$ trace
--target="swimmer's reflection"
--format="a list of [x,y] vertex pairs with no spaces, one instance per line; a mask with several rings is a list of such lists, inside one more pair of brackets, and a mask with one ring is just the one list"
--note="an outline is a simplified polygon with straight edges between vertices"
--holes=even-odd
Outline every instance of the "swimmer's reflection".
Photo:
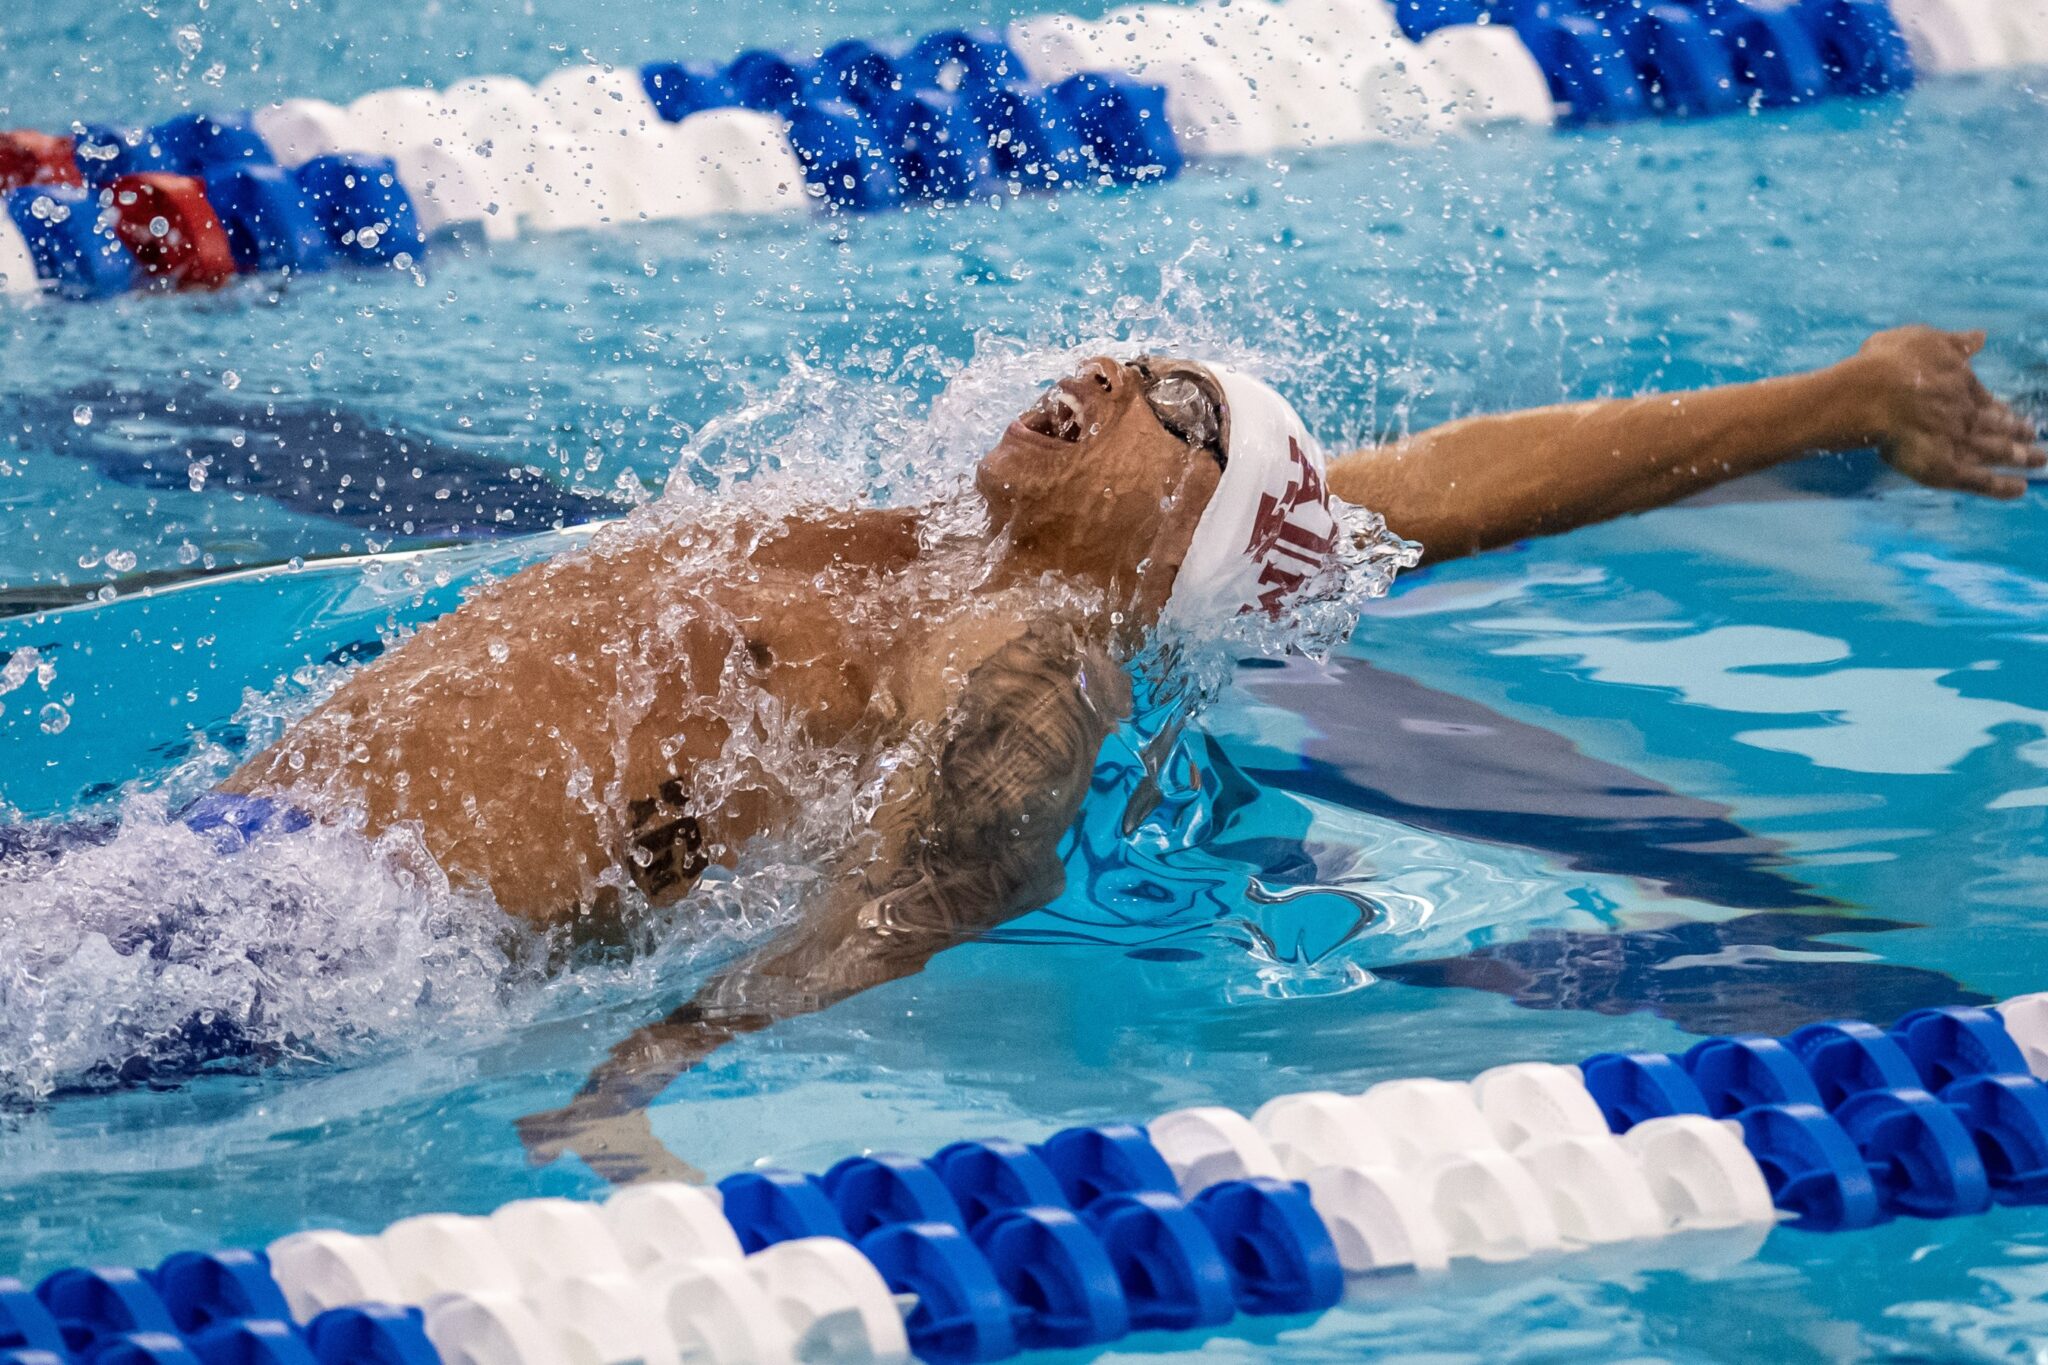
[[[1977,384],[1970,361],[1983,339],[1912,328],[1876,336],[1853,358],[1822,371],[1718,390],[1473,418],[1330,462],[1284,399],[1254,380],[1190,362],[1093,360],[1010,426],[976,471],[979,508],[823,509],[678,527],[656,512],[490,588],[354,675],[329,701],[229,780],[224,795],[284,795],[317,818],[413,828],[451,879],[487,887],[507,911],[542,922],[603,923],[636,899],[667,905],[756,840],[811,841],[828,873],[797,924],[715,978],[692,1001],[620,1044],[567,1107],[521,1124],[536,1158],[572,1149],[614,1179],[677,1170],[649,1133],[643,1106],[677,1076],[731,1039],[919,970],[935,952],[1045,903],[1061,888],[1060,840],[1079,810],[1098,748],[1129,711],[1127,665],[1166,614],[1205,624],[1249,614],[1285,619],[1381,580],[1409,551],[1348,503],[1371,508],[1440,560],[1653,507],[1812,452],[1875,445],[1894,467],[1925,483],[2010,498],[2025,486],[2007,467],[2047,461],[2025,424]],[[833,827],[834,790],[857,817]]]
[[1876,934],[1917,927],[1903,922],[1860,916],[1760,912],[1723,922],[1685,922],[1613,933],[1539,929],[1522,941],[1483,948],[1456,957],[1375,967],[1375,976],[1412,985],[1491,991],[1529,1009],[1589,1011],[1609,1015],[1649,1012],[1693,1034],[1763,1033],[1783,1035],[1809,1023],[1844,1017],[1888,1023],[1918,1008],[1992,1003],[1941,972],[1873,960],[1858,947],[1831,941],[1834,936]]

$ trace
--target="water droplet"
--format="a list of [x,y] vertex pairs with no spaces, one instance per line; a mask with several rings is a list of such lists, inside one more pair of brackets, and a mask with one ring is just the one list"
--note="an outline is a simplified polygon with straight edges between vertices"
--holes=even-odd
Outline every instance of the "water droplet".
[[73,408],[72,417],[75,425],[82,427],[90,426],[94,416],[93,410],[89,404],[79,404]]
[[137,557],[133,552],[122,549],[108,551],[104,558],[105,564],[114,571],[124,573],[131,571],[136,567]]
[[150,233],[153,237],[161,239],[167,236],[170,230],[170,224],[165,217],[158,215],[151,218],[148,226]]
[[180,54],[189,60],[197,56],[203,47],[203,38],[199,29],[195,26],[187,24],[179,27],[173,31],[173,42]]
[[510,657],[509,647],[501,640],[491,640],[487,646],[487,651],[494,662],[501,664],[505,663]]
[[63,706],[53,702],[44,706],[39,713],[40,727],[45,733],[53,735],[58,734],[68,727],[70,720],[69,714]]
[[222,375],[221,380],[223,387],[231,391],[238,389],[242,381],[240,375],[235,370],[225,370]]

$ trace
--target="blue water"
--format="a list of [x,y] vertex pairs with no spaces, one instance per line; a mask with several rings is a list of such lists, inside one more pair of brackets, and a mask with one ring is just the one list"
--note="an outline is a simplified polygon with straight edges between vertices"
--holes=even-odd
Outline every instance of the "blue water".
[[[816,406],[870,387],[914,425],[954,372],[1007,350],[1165,333],[1264,354],[1333,445],[1490,408],[1745,378],[1838,358],[1871,329],[1909,319],[1992,330],[1983,373],[1999,393],[2048,404],[2048,265],[2040,253],[2048,83],[2023,72],[1787,116],[1563,134],[1511,129],[1415,148],[1364,147],[1200,167],[1161,189],[862,218],[691,224],[439,255],[422,279],[336,276],[263,292],[0,311],[0,603],[0,653],[36,661],[0,699],[0,810],[17,819],[124,818],[130,829],[51,903],[46,879],[0,886],[0,1274],[78,1260],[153,1261],[172,1249],[602,1187],[576,1162],[530,1168],[511,1121],[562,1103],[613,1041],[685,998],[715,957],[678,949],[542,972],[518,943],[449,920],[327,849],[214,870],[150,831],[153,793],[199,786],[335,670],[458,600],[462,586],[564,543],[519,534],[611,514],[660,491],[688,449],[745,461],[709,424],[804,376],[738,443],[819,433]],[[1848,458],[1734,488],[1720,498],[1406,577],[1329,668],[1246,669],[1200,742],[1218,824],[1193,850],[1087,842],[1064,900],[913,978],[735,1045],[664,1094],[653,1127],[682,1157],[715,1174],[762,1159],[812,1168],[864,1147],[926,1151],[965,1133],[1041,1134],[1063,1125],[1536,1058],[1683,1045],[1696,1032],[2047,988],[2048,532],[2041,489],[2009,507],[1923,492]],[[2009,1359],[2048,1346],[2048,1215],[2016,1211],[1834,1236],[1775,1231],[1763,1248],[1636,1249],[1377,1289],[1318,1321],[1241,1325],[1205,1344],[1211,1359]],[[0,122],[43,124],[504,70],[533,77],[569,59],[725,53],[753,39],[909,31],[959,11],[925,1],[794,15],[779,5],[310,6],[221,0],[0,19]],[[375,551],[387,556],[145,589],[182,573]],[[865,430],[813,443],[818,477],[859,478]],[[935,443],[968,456],[978,422],[954,415]],[[1155,1338],[1107,1355],[1147,1360],[1197,1343]],[[282,928],[251,913],[274,894],[299,907]],[[34,980],[18,973],[25,945],[59,959]],[[252,1037],[287,1055],[274,1067],[248,1065]]]

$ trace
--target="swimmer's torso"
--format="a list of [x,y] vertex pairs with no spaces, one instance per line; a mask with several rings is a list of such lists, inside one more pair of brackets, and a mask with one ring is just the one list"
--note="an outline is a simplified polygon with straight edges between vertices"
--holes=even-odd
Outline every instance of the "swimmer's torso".
[[534,567],[485,591],[349,679],[328,702],[228,780],[229,791],[284,791],[328,818],[362,818],[371,834],[411,824],[451,877],[487,886],[505,910],[540,922],[613,909],[636,894],[658,903],[682,894],[709,864],[730,865],[748,840],[801,827],[820,786],[891,780],[871,770],[881,755],[900,763],[931,745],[971,671],[1047,608],[1042,594],[962,588],[974,565],[923,545],[917,513],[869,510],[726,528],[713,548],[701,532],[607,534],[587,551]]

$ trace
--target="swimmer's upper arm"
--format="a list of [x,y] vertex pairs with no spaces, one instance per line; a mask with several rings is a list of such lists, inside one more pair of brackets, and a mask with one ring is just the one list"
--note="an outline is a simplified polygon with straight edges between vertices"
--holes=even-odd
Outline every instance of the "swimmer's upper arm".
[[1059,846],[1087,793],[1099,748],[1130,708],[1129,677],[1107,651],[1066,621],[1040,620],[1027,623],[974,667],[949,715],[937,759],[922,775],[895,782],[874,819],[873,837],[790,935],[771,941],[711,979],[690,1001],[616,1045],[568,1107],[521,1122],[522,1136],[540,1159],[572,1148],[616,1179],[646,1174],[644,1154],[613,1147],[618,1118],[653,1101],[674,1079],[729,1041],[919,971],[933,953],[1055,898],[1064,885]]
[[951,935],[984,929],[1059,894],[1062,871],[1056,848],[1081,807],[1102,742],[1129,711],[1128,676],[1103,648],[1060,619],[1033,621],[973,669],[952,714],[933,778],[922,802],[923,828],[913,833],[881,897],[892,920],[904,927]]

